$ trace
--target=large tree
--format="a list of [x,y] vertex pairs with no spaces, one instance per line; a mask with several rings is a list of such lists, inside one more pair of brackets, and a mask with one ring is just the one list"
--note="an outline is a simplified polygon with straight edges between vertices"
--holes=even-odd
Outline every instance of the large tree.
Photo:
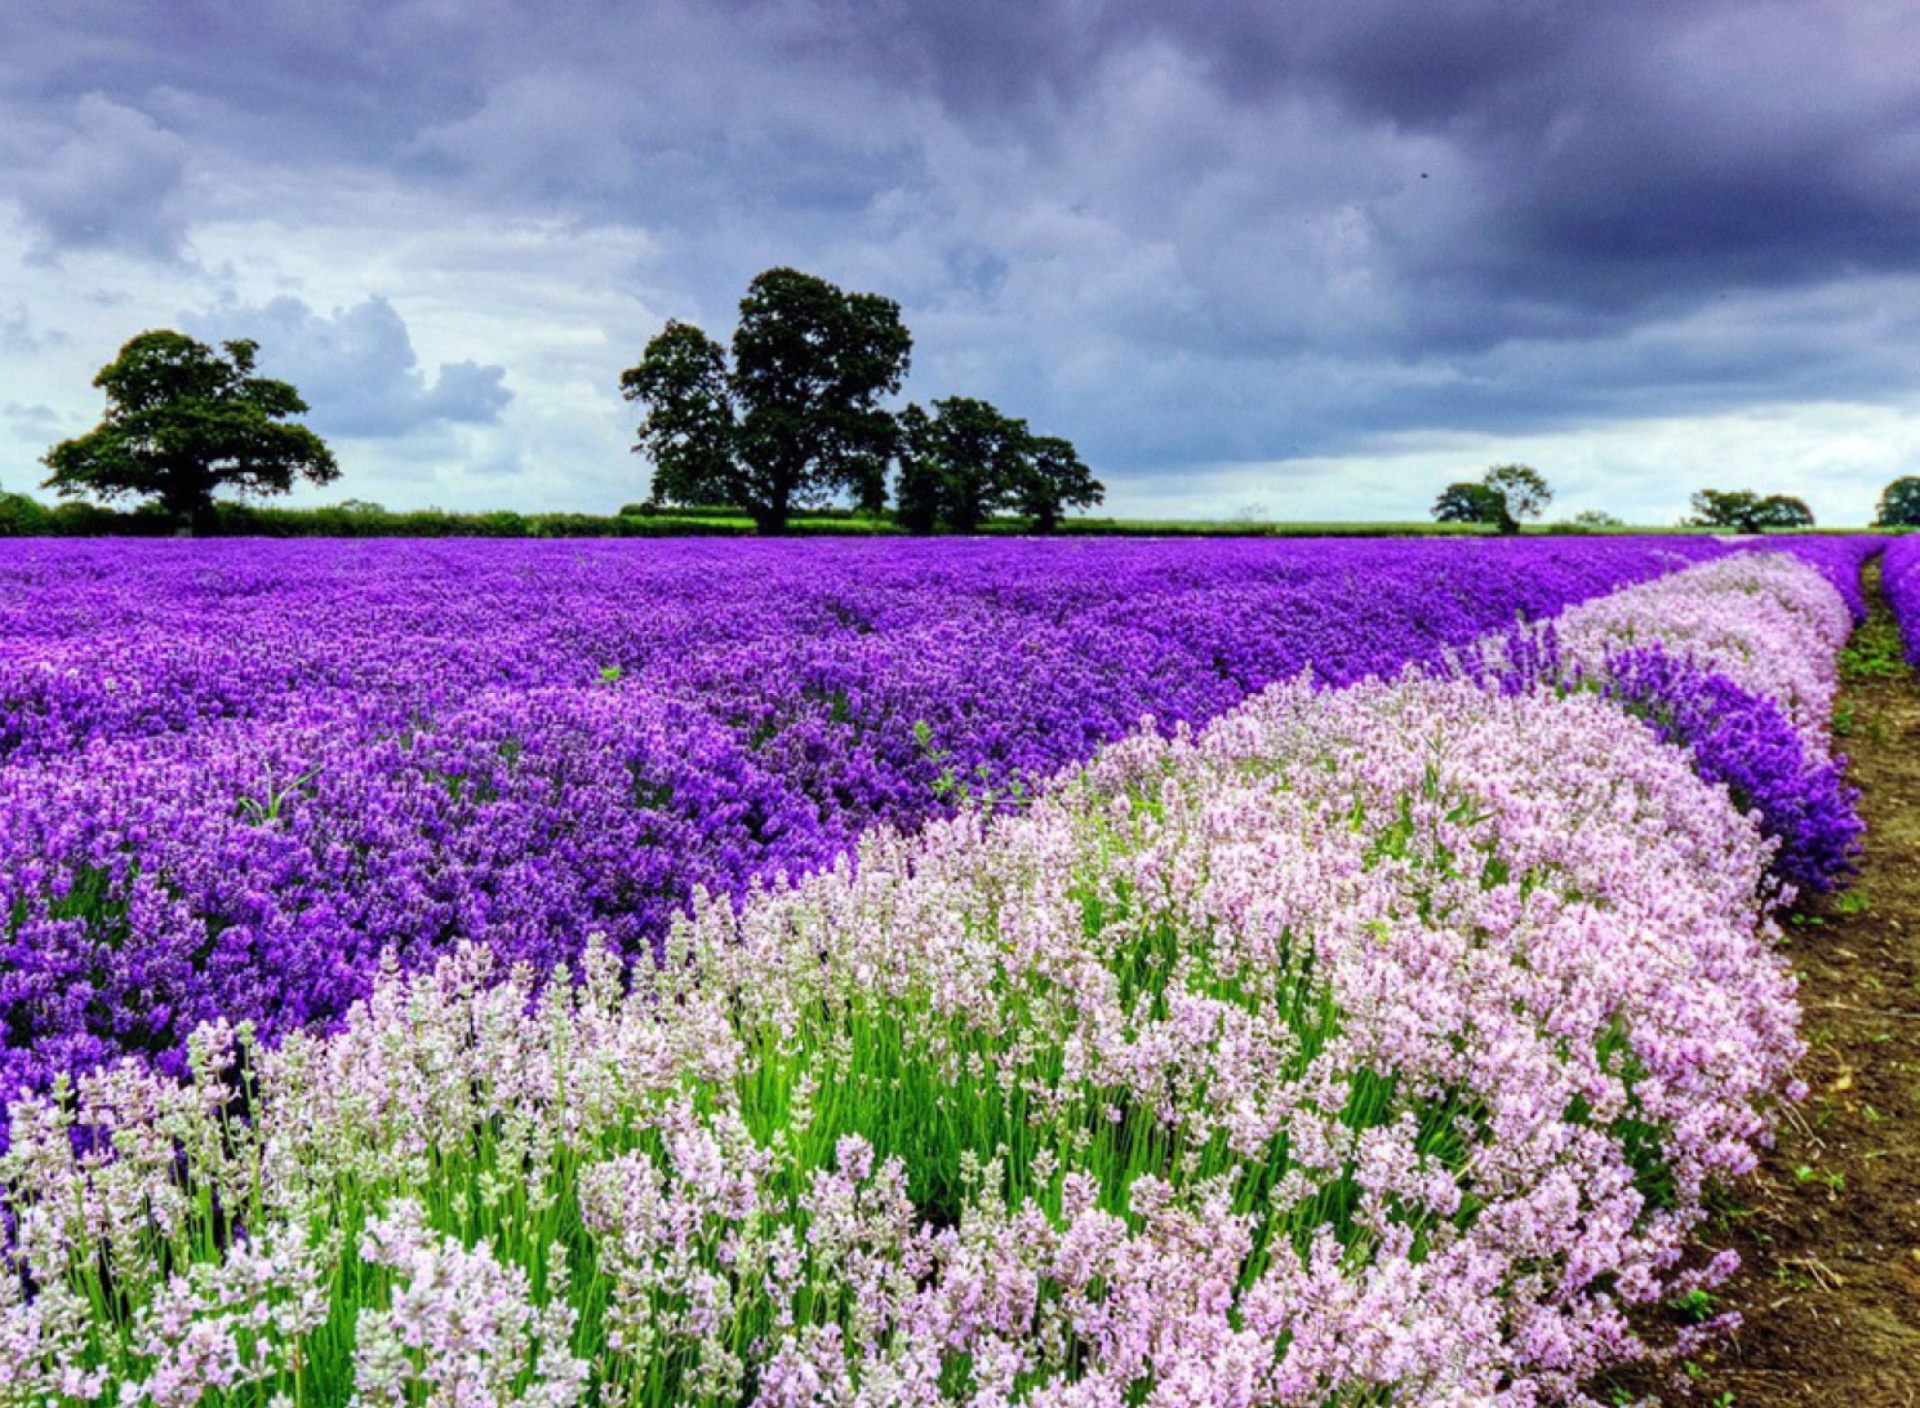
[[1503,534],[1518,533],[1521,519],[1538,517],[1554,494],[1539,471],[1522,464],[1507,464],[1491,467],[1478,482],[1455,482],[1442,491],[1430,513],[1439,522],[1473,522],[1493,524]]
[[955,396],[933,402],[931,415],[915,404],[900,415],[899,477],[896,489],[897,516],[910,531],[927,532],[938,526],[954,532],[974,532],[992,514],[1011,510],[1029,517],[1038,532],[1052,531],[1065,507],[1086,507],[1102,501],[1104,491],[1067,439],[1033,435],[1024,420],[1005,415],[985,400]]
[[1806,504],[1797,497],[1778,495],[1761,496],[1751,491],[1722,491],[1704,488],[1691,496],[1690,503],[1693,513],[1686,521],[1689,526],[1722,528],[1741,533],[1758,533],[1773,529],[1794,529],[1814,526],[1814,517]]
[[1920,526],[1920,477],[1904,476],[1889,483],[1884,490],[1878,506],[1875,524],[1882,527]]
[[874,294],[847,293],[824,279],[779,267],[756,276],[742,301],[730,355],[699,328],[673,321],[646,346],[641,362],[621,375],[623,395],[646,406],[635,448],[654,460],[652,497],[661,503],[729,503],[745,510],[763,533],[783,532],[795,509],[823,503],[839,492],[876,513],[884,504],[886,471],[896,445],[897,427],[881,400],[898,391],[910,362],[911,340],[894,301]]
[[215,491],[232,487],[249,494],[286,493],[297,478],[324,485],[340,475],[332,453],[318,435],[289,419],[309,409],[291,384],[253,375],[258,343],[243,339],[222,343],[225,355],[179,332],[157,329],[134,336],[93,381],[108,397],[104,419],[94,430],[54,446],[42,461],[53,472],[43,484],[65,497],[93,495],[109,500],[131,496],[150,499],[195,530],[210,523]]

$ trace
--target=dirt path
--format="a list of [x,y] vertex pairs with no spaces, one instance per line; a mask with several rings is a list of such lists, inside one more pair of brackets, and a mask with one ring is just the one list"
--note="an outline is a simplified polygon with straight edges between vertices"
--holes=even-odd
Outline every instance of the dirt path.
[[1746,1322],[1732,1341],[1698,1356],[1667,1400],[1739,1408],[1834,1405],[1838,1408],[1903,1408],[1920,1404],[1920,686],[1899,658],[1892,623],[1878,599],[1877,563],[1867,579],[1877,614],[1854,638],[1836,720],[1869,830],[1863,874],[1851,893],[1815,904],[1788,926],[1811,1050],[1801,1072],[1812,1093],[1792,1116],[1758,1178],[1733,1192],[1715,1240],[1740,1249],[1745,1266],[1721,1299]]

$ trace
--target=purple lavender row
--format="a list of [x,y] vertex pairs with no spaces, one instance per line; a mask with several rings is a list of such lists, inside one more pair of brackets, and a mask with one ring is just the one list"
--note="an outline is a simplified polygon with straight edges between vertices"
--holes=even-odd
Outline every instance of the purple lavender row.
[[820,868],[878,822],[909,830],[967,798],[1014,796],[1154,716],[1163,727],[1207,721],[1259,687],[1309,668],[1333,684],[1396,671],[1521,617],[1533,617],[1728,548],[1702,539],[1546,542],[493,544],[21,543],[0,560],[0,1020],[0,1098],[133,1051],[178,1071],[186,1032],[207,1019],[256,1020],[267,1033],[336,1020],[367,990],[383,950],[418,968],[466,938],[541,970],[575,958],[593,933],[626,955],[646,951],[700,886],[733,899],[756,883]]
[[1909,659],[1920,665],[1920,536],[1904,536],[1891,542],[1886,548],[1882,569],[1882,583],[1889,605],[1901,632]]

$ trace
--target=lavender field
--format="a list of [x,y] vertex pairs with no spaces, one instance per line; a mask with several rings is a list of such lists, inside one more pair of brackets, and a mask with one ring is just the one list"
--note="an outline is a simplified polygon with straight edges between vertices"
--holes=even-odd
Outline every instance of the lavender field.
[[1709,1190],[1746,1172],[1792,1087],[1799,1018],[1773,915],[1794,894],[1844,884],[1861,832],[1828,722],[1867,540],[1592,539],[1327,543],[23,544],[0,553],[0,1092],[8,1101],[0,1401],[69,1404],[1577,1403],[1597,1371],[1671,1349],[1642,1314],[1725,1276],[1694,1249]]
[[578,957],[594,932],[624,956],[647,951],[700,886],[737,898],[757,879],[821,869],[876,823],[910,831],[968,798],[1011,798],[1153,717],[1161,728],[1206,722],[1258,688],[1309,669],[1329,684],[1391,673],[1488,632],[1664,570],[1676,561],[1673,543],[1610,541],[1555,544],[1479,543],[948,545],[408,545],[124,542],[10,547],[0,579],[0,913],[10,914],[0,980],[0,1098],[132,1051],[183,1072],[185,1036],[202,1020],[254,1020],[267,1032],[344,1017],[389,949],[417,969],[465,938],[543,970]]

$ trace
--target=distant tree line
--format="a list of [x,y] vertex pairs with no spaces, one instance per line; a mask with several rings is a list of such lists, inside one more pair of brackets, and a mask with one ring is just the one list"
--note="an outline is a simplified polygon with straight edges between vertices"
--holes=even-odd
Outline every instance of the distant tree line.
[[912,341],[896,302],[876,294],[846,292],[827,281],[788,267],[757,275],[742,300],[730,350],[696,326],[671,319],[620,379],[623,395],[645,407],[635,447],[653,461],[651,500],[662,505],[731,504],[745,510],[764,533],[784,532],[795,511],[844,497],[875,516],[886,509],[891,476],[895,517],[911,531],[971,532],[997,513],[1020,513],[1039,531],[1052,531],[1064,510],[1098,505],[1105,492],[1067,440],[1034,434],[1025,423],[974,397],[952,397],[890,413],[881,402],[899,391],[910,364]]
[[[1456,481],[1442,490],[1430,512],[1438,522],[1487,524],[1506,534],[1518,533],[1523,519],[1538,518],[1554,492],[1536,469],[1518,463],[1494,466],[1478,481]],[[1718,529],[1741,534],[1814,528],[1816,518],[1802,498],[1778,494],[1764,495],[1748,490],[1725,491],[1709,488],[1691,494],[1689,514],[1681,520],[1681,526]],[[1877,527],[1920,526],[1920,477],[1910,476],[1894,480],[1883,494],[1875,521]],[[1616,516],[1601,510],[1585,510],[1571,520],[1575,526],[1596,527],[1624,526]]]
[[[531,538],[743,536],[753,532],[751,522],[730,509],[724,516],[676,511],[671,514],[641,513],[639,505],[628,505],[614,515],[571,512],[524,513],[502,510],[454,512],[438,508],[391,510],[379,504],[350,499],[337,504],[300,508],[257,502],[216,501],[196,529],[208,535],[283,538]],[[183,521],[154,502],[122,510],[78,499],[49,506],[23,494],[0,491],[0,537],[174,537]],[[794,531],[842,536],[904,531],[889,523],[811,514],[794,525]]]

